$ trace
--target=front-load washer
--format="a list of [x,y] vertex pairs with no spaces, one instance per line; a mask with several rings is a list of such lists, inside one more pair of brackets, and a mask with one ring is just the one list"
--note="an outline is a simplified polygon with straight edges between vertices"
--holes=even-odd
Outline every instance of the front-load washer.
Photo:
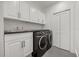
[[35,57],[39,57],[43,56],[44,53],[50,48],[51,48],[52,44],[52,35],[50,30],[39,30],[41,31],[37,31],[33,32],[33,51],[32,56]]

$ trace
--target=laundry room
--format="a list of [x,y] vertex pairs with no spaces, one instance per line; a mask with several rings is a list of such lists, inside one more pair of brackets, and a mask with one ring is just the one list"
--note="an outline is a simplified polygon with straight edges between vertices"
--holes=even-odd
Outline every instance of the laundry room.
[[15,1],[0,1],[0,57],[79,57],[79,35],[78,37],[79,33],[78,33],[79,31],[79,15],[79,1],[46,1],[25,1],[17,0]]

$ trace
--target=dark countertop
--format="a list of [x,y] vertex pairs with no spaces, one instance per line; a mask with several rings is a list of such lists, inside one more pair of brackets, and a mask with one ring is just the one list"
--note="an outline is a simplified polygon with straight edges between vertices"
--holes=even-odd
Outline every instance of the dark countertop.
[[46,30],[50,30],[48,29],[45,29],[41,30],[30,30],[22,31],[12,32],[8,32],[4,31],[4,34],[12,34],[21,33],[30,32],[41,31]]
[[12,34],[21,33],[30,32],[34,32],[32,31],[20,31],[16,32],[4,32],[4,34]]

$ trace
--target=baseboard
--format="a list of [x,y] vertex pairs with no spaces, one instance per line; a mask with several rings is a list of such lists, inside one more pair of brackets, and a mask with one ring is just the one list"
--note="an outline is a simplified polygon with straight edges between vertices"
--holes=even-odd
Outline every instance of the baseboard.
[[77,50],[75,48],[75,53],[78,58],[79,56]]

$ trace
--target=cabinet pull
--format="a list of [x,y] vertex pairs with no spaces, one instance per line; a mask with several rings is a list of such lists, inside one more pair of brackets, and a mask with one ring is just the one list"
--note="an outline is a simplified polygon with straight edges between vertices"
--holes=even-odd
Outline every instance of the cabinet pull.
[[25,46],[25,40],[24,42],[24,48]]
[[23,41],[23,47],[25,47],[25,41]]
[[24,48],[25,46],[25,41],[22,41],[21,44],[21,48]]
[[21,41],[21,48],[23,48],[23,41]]

